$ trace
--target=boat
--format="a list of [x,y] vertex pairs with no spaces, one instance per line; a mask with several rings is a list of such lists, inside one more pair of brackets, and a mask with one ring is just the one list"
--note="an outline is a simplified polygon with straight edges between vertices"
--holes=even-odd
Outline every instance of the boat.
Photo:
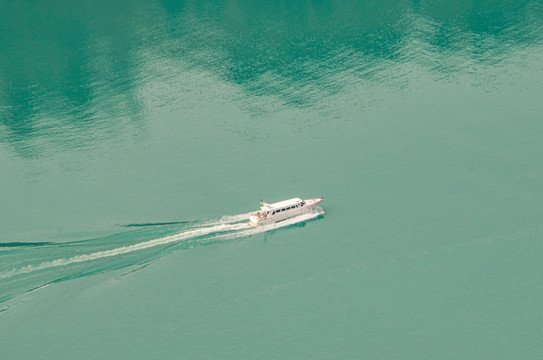
[[298,198],[294,198],[274,203],[266,203],[261,200],[261,207],[259,211],[250,214],[249,221],[250,225],[255,226],[277,222],[308,212],[318,204],[324,200],[321,196],[320,198],[304,199]]

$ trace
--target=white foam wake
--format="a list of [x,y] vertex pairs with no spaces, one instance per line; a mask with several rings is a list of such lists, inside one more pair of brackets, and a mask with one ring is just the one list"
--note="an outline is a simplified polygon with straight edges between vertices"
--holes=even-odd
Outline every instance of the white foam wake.
[[225,239],[230,239],[240,237],[248,236],[277,229],[285,227],[299,223],[309,220],[314,219],[324,214],[324,211],[318,207],[314,207],[311,211],[288,219],[278,222],[264,225],[260,225],[255,227],[250,226],[248,229],[243,229],[235,233],[221,234],[217,235],[214,239],[218,238]]
[[218,233],[210,239],[230,239],[248,236],[259,233],[272,230],[302,222],[322,215],[325,212],[319,208],[314,208],[311,212],[300,215],[277,223],[273,223],[256,227],[252,227],[247,222],[239,223],[239,221],[247,220],[249,214],[242,214],[230,216],[226,216],[215,222],[206,223],[195,229],[191,229],[180,233],[135,244],[97,252],[43,262],[38,265],[28,265],[17,269],[13,269],[0,274],[0,279],[5,279],[13,276],[50,268],[64,266],[71,264],[84,262],[121,255],[154,247],[183,241],[208,235]]
[[250,227],[247,222],[242,224],[222,224],[189,230],[181,233],[155,239],[131,245],[108,250],[101,251],[88,254],[79,255],[69,258],[63,258],[45,262],[35,266],[28,265],[18,269],[14,269],[0,274],[0,279],[8,278],[12,276],[53,267],[61,266],[115,256],[171,243],[178,242],[185,240],[218,232],[225,232],[239,230]]

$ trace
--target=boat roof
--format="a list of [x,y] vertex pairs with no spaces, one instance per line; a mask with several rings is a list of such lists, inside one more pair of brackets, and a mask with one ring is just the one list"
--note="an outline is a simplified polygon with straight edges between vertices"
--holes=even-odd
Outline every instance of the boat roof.
[[298,204],[298,203],[302,202],[302,198],[294,198],[290,199],[274,203],[268,204],[270,203],[263,203],[262,209],[265,210],[269,210],[278,209]]

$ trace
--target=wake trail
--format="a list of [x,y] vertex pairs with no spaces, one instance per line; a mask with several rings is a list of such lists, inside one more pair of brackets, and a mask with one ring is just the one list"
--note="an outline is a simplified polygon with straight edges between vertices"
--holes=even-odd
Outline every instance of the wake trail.
[[123,227],[127,227],[125,228],[132,227],[140,227],[161,226],[170,225],[185,224],[189,224],[193,221],[173,221],[171,222],[153,222],[137,223],[123,224],[118,226]]
[[49,268],[90,261],[103,258],[111,257],[142,250],[171,243],[176,243],[185,240],[215,233],[234,231],[250,228],[248,223],[242,224],[222,224],[189,230],[178,234],[163,237],[131,245],[108,250],[100,251],[88,254],[79,255],[68,258],[62,258],[51,261],[44,262],[38,265],[28,265],[18,269],[14,269],[0,274],[0,279],[5,279],[17,275],[45,269]]
[[237,238],[241,238],[255,235],[262,233],[280,229],[283,228],[300,223],[319,218],[325,213],[321,208],[314,208],[311,212],[299,215],[280,222],[264,225],[260,225],[256,227],[250,226],[245,227],[236,232],[218,234],[208,239],[209,242],[215,242],[218,240],[232,240]]
[[[311,211],[280,222],[254,227],[248,224],[249,214],[228,215],[216,220],[204,221],[191,224],[183,230],[179,229],[151,227],[133,231],[120,233],[109,237],[86,240],[81,242],[65,244],[59,243],[36,243],[32,246],[22,246],[17,249],[17,244],[11,243],[11,251],[2,253],[2,266],[0,272],[0,303],[5,303],[20,296],[53,283],[106,271],[116,270],[149,263],[179,248],[189,249],[198,246],[209,245],[223,241],[229,241],[283,228],[317,218],[325,214],[321,208],[315,208]],[[0,311],[4,311],[12,305],[0,306]]]
[[50,268],[66,266],[71,264],[82,263],[100,259],[118,256],[159,246],[182,242],[187,240],[204,237],[210,235],[217,234],[209,239],[230,239],[248,236],[284,227],[318,217],[324,213],[322,210],[314,210],[311,212],[304,214],[276,223],[254,227],[250,226],[247,222],[240,223],[239,221],[247,220],[248,214],[243,214],[227,216],[223,216],[220,220],[212,221],[200,224],[195,228],[191,229],[175,234],[130,245],[123,246],[111,249],[82,254],[64,258],[60,258],[35,265],[30,264],[19,268],[13,269],[0,273],[0,279],[6,279],[17,275],[26,274]]

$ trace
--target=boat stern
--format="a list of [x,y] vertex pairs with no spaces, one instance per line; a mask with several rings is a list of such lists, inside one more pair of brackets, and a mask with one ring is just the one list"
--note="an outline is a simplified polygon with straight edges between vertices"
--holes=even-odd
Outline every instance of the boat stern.
[[259,219],[256,215],[252,214],[251,214],[249,218],[249,225],[253,226],[257,226],[259,221]]

